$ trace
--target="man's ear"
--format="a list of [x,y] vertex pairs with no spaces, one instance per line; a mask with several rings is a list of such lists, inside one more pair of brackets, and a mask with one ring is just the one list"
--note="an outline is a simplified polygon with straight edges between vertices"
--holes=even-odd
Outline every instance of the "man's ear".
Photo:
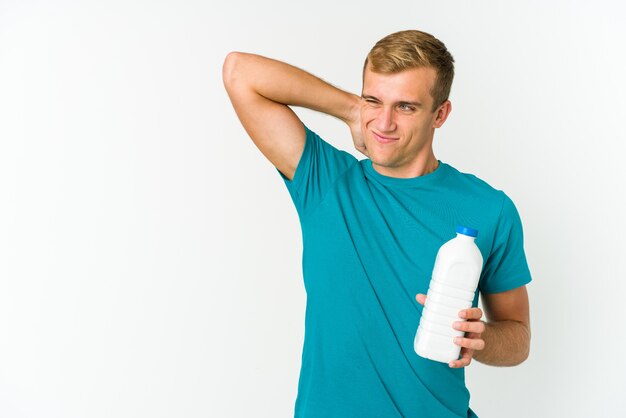
[[436,117],[433,124],[433,128],[438,128],[442,126],[447,119],[452,109],[450,100],[446,100],[443,104],[442,103],[436,111]]

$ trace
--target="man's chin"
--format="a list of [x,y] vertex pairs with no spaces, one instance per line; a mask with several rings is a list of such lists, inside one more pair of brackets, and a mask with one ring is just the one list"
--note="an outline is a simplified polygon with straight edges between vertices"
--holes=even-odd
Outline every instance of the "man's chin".
[[372,163],[372,165],[383,168],[394,168],[394,164],[387,159],[382,158],[370,155],[370,159]]
[[387,167],[391,164],[390,158],[386,155],[381,155],[381,153],[376,150],[370,150],[369,155],[369,157],[372,162],[372,164],[375,164],[380,166]]

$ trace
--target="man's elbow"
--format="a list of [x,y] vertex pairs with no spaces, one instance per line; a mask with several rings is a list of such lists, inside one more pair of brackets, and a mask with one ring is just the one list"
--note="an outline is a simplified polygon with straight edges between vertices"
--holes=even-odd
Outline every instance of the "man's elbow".
[[233,51],[228,53],[224,61],[222,69],[222,77],[224,85],[227,89],[232,86],[236,77],[236,70],[242,58],[245,54],[237,51]]
[[516,366],[521,364],[527,360],[529,356],[530,352],[530,350],[528,346],[524,351],[522,351],[518,357],[510,366]]

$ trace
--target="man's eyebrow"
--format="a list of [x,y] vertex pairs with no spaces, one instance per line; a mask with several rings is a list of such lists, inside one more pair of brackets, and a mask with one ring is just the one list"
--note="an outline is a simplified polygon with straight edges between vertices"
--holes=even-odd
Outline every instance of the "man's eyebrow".
[[417,107],[422,107],[422,103],[421,102],[413,101],[400,101],[399,104],[402,105],[411,105]]
[[[404,100],[402,100],[397,103],[400,105],[411,105],[417,107],[421,107],[423,106],[421,102]],[[365,94],[362,94],[361,98],[365,99],[369,99],[374,100],[380,102],[380,100],[374,96]]]

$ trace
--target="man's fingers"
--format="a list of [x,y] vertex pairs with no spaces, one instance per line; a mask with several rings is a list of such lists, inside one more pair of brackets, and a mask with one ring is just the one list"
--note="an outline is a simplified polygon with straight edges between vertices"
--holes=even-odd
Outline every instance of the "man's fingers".
[[475,350],[467,349],[463,348],[461,351],[461,358],[457,360],[455,360],[449,363],[449,367],[453,368],[457,368],[466,367],[470,365],[473,355],[473,351]]
[[473,333],[480,334],[485,331],[485,326],[484,322],[480,321],[459,321],[453,323],[453,328],[460,331],[469,332]]
[[355,148],[364,155],[368,157],[369,157],[369,154],[367,149],[365,145],[355,145]]
[[418,293],[416,296],[416,297],[417,302],[423,305],[425,304],[426,296],[425,294]]
[[[465,321],[458,321],[453,324],[454,329],[465,332],[465,337],[458,337],[454,338],[454,343],[461,347],[459,359],[452,361],[448,363],[449,367],[454,368],[468,367],[472,360],[474,351],[484,349],[485,343],[480,337],[485,328],[485,323],[479,320],[484,316],[482,310],[476,307],[462,310],[458,312],[459,317],[465,319]],[[417,302],[424,305],[426,300],[426,294],[417,293],[416,298]]]
[[465,309],[460,311],[459,312],[459,317],[470,320],[468,319],[475,319],[477,320],[482,318],[483,314],[483,313],[481,309],[476,307],[476,308]]
[[474,350],[480,350],[484,349],[484,344],[485,346],[484,340],[478,338],[474,338],[454,337],[454,343],[462,347]]

